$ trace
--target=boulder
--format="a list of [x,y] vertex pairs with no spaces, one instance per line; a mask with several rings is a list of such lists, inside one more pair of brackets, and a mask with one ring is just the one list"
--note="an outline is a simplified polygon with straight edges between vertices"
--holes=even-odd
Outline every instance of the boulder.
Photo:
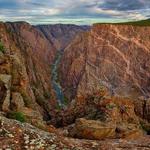
[[[86,105],[88,106],[85,106],[85,110],[87,111],[83,117],[87,119],[77,119],[73,128],[69,129],[69,135],[73,137],[84,138],[86,139],[99,140],[107,138],[119,138],[132,139],[137,138],[141,136],[143,136],[143,131],[142,131],[139,119],[136,115],[134,110],[135,110],[133,101],[131,99],[120,97],[105,97],[98,99],[100,98],[98,98],[95,103],[95,96],[91,101],[91,102]],[[92,105],[92,100],[94,102]],[[92,111],[91,107],[92,108],[94,109]]]
[[13,109],[18,110],[16,111],[23,110],[21,109],[25,106],[24,101],[20,93],[16,92],[13,92],[12,94],[12,98],[11,102]]
[[[11,75],[4,74],[0,74],[0,79],[2,87],[0,88],[5,89],[3,88],[7,89],[5,91],[5,96],[0,100],[2,104],[1,109],[3,109],[1,110],[5,112],[9,111],[10,101],[10,93],[11,79]],[[2,84],[3,81],[3,86]]]
[[135,109],[134,105],[133,100],[127,98],[119,97],[114,97],[110,98],[104,98],[104,99],[100,101],[99,106],[99,110],[103,110],[105,117],[106,115],[106,119],[105,123],[107,124],[108,122],[116,125],[116,138],[120,138],[133,139],[143,135],[143,132],[141,128],[139,119],[136,115],[135,113]]
[[114,139],[118,138],[127,139],[136,139],[143,136],[143,132],[138,125],[130,124],[124,124],[126,123],[118,124],[114,124],[103,122],[96,120],[88,120],[81,118],[82,119],[77,119],[74,126],[73,127],[68,129],[69,133],[69,136],[83,139],[98,140],[106,139],[110,139],[114,138]]
[[87,120],[82,118],[77,120],[76,120],[74,128],[70,131],[70,135],[74,136],[74,137],[87,139],[96,140],[101,140],[107,138],[113,138],[115,137],[115,133],[116,127],[113,125],[105,124],[99,121],[89,120]]
[[34,125],[38,125],[37,121],[38,122],[43,122],[43,118],[41,114],[39,114],[41,113],[30,108],[25,107],[23,108],[22,108],[21,112],[25,115],[26,119],[26,122],[28,122]]
[[118,124],[116,128],[116,138],[129,139],[137,139],[138,137],[142,137],[143,135],[143,131],[139,128],[141,127],[133,124]]

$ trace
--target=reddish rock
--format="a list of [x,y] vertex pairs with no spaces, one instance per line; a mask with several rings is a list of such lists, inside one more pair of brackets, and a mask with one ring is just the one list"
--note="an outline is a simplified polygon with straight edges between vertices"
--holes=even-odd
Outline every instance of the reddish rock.
[[2,111],[6,112],[10,110],[10,95],[11,81],[11,77],[12,79],[11,75],[4,74],[0,74],[0,79],[1,85],[0,89],[1,93],[0,105],[1,104],[0,106]]
[[[115,137],[115,133],[116,127],[112,125],[105,124],[99,121],[90,120],[82,119],[78,119],[77,121],[76,119],[74,130],[76,131],[73,131],[74,133],[74,135],[73,136],[78,138],[87,139],[96,140],[100,140],[108,138],[113,138]],[[72,134],[73,134],[73,133],[70,133]]]
[[20,93],[15,92],[13,93],[12,94],[11,104],[12,104],[14,109],[17,111],[21,111],[25,106],[24,101]]
[[84,33],[76,37],[65,50],[64,55],[61,62],[60,69],[61,84],[65,90],[64,91],[66,95],[70,100],[74,98],[79,94],[85,95],[88,93],[92,93],[101,85],[102,85],[108,88],[110,94],[115,95],[113,94],[135,98],[139,97],[140,95],[149,96],[150,91],[149,87],[150,69],[150,55],[149,50],[150,44],[149,39],[150,27],[142,27],[127,25],[117,25],[99,24],[95,24],[92,28],[88,33]]
[[124,150],[128,149],[132,150],[139,149],[137,150],[149,149],[150,147],[150,136],[146,136],[133,140],[114,139],[96,141],[94,140],[75,139],[67,137],[61,136],[55,133],[49,133],[39,129],[29,124],[25,123],[21,123],[17,121],[13,120],[6,119],[5,117],[0,117],[0,129],[1,127],[0,134],[0,148],[5,149],[15,149],[19,150],[26,149],[35,149],[39,150],[50,149],[71,149],[69,150],[77,149],[81,149],[87,150],[96,149],[96,150],[100,149],[109,150],[109,149],[113,150],[120,149]]
[[145,131],[149,134],[150,132],[150,100],[148,99],[136,99],[134,102],[135,107],[135,111],[136,115],[140,118],[141,125]]
[[[23,22],[18,22],[14,23],[0,23],[0,30],[1,34],[0,35],[1,41],[5,48],[5,52],[2,57],[0,55],[0,72],[4,74],[4,73],[12,76],[12,82],[10,88],[12,93],[20,93],[22,97],[26,107],[33,109],[39,113],[47,119],[49,116],[50,106],[52,102],[54,106],[56,102],[53,95],[53,91],[51,87],[51,72],[50,67],[55,55],[56,50],[53,46],[45,37],[42,32],[41,32],[34,27],[27,23]],[[49,100],[52,98],[54,99],[51,101]],[[14,108],[11,105],[10,108]],[[37,95],[38,92],[38,97]]]
[[[141,129],[140,121],[139,120],[135,113],[134,104],[132,100],[126,98],[116,97],[112,97],[108,98],[95,96],[93,94],[93,98],[88,97],[84,100],[88,102],[83,105],[81,104],[84,107],[81,107],[81,105],[79,110],[74,109],[77,107],[77,108],[80,106],[76,105],[74,106],[75,108],[71,110],[68,110],[68,115],[72,113],[72,110],[77,119],[82,114],[82,117],[89,119],[88,120],[82,119],[84,120],[76,120],[75,127],[69,131],[71,136],[75,136],[79,138],[94,139],[100,139],[113,137],[114,138],[124,138],[129,139],[129,138],[133,139],[139,138],[137,137],[143,136],[143,132]],[[108,132],[104,129],[105,127],[109,129],[112,127],[114,132],[111,132],[113,130],[108,130]],[[81,110],[84,110],[84,112],[85,113],[81,113]],[[112,137],[108,135],[112,135],[112,133],[114,133]]]

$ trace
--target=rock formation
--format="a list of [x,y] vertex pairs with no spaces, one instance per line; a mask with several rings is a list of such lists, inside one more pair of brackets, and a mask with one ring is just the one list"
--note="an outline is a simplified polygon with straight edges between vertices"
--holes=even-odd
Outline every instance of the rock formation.
[[128,138],[126,139],[132,138],[136,138],[143,135],[142,129],[139,127],[141,127],[140,122],[134,111],[134,104],[132,100],[124,98],[118,97],[113,97],[109,98],[101,97],[97,95],[98,96],[88,96],[84,101],[88,102],[82,107],[86,108],[83,110],[85,111],[83,116],[81,116],[87,119],[82,119],[76,120],[75,125],[70,131],[71,135],[72,136],[81,138],[91,139],[95,139],[95,140],[99,139],[112,138]]
[[0,74],[0,84],[1,82],[0,87],[1,91],[1,95],[0,98],[1,96],[0,100],[1,102],[0,101],[1,105],[1,111],[7,112],[9,110],[10,104],[10,92],[11,80],[11,76],[9,75],[4,74]]
[[111,95],[118,95],[136,98],[142,96],[149,97],[150,89],[150,58],[150,49],[149,51],[150,44],[149,39],[150,27],[144,27],[128,25],[122,25],[100,24],[95,24],[89,32],[83,33],[75,38],[68,46],[64,51],[64,55],[61,62],[60,68],[60,72],[61,84],[67,97],[71,99],[75,98],[78,95],[85,95],[92,92],[97,88],[102,85],[108,88]]
[[[35,149],[39,150],[50,149],[82,149],[86,150],[97,149],[134,149],[150,149],[150,139],[148,134],[150,134],[150,102],[148,98],[150,95],[150,49],[149,51],[150,44],[149,39],[150,27],[126,25],[96,24],[91,28],[86,26],[64,25],[47,25],[33,26],[25,22],[9,23],[0,23],[0,119],[0,149]],[[60,107],[57,97],[58,85],[60,90],[58,93],[62,93],[65,106]],[[57,88],[53,87],[53,73]]]
[[80,26],[68,24],[67,25],[61,24],[58,24],[54,25],[38,25],[37,28],[42,31],[45,36],[49,41],[49,42],[53,43],[53,44],[56,48],[58,50],[62,50],[67,46],[70,44],[70,43],[74,38],[77,34],[85,31],[87,31],[91,28],[88,26]]
[[20,150],[24,149],[28,150],[32,149],[41,150],[49,149],[53,150],[57,149],[61,149],[65,150],[66,149],[71,150],[78,149],[83,150],[100,149],[113,150],[120,149],[125,150],[129,149],[132,150],[137,149],[141,150],[150,148],[150,138],[146,137],[143,137],[139,139],[135,140],[121,140],[117,139],[113,140],[113,139],[109,140],[97,141],[86,140],[76,139],[71,139],[67,137],[63,137],[51,131],[51,133],[46,132],[32,126],[26,123],[21,124],[20,122],[12,120],[7,119],[1,116],[0,121],[0,148],[5,149],[15,149]]
[[[6,112],[13,110],[14,111],[23,110],[19,107],[25,107],[30,109],[36,111],[38,115],[42,118],[46,117],[45,119],[49,117],[50,109],[51,109],[51,105],[56,103],[53,99],[53,93],[51,86],[51,77],[50,66],[54,59],[56,50],[49,42],[42,33],[33,27],[29,24],[24,22],[19,22],[15,23],[0,23],[0,38],[5,48],[4,53],[0,52],[0,80],[2,84],[1,88],[6,91],[1,101],[2,105],[2,110]],[[52,99],[52,101],[49,100]]]

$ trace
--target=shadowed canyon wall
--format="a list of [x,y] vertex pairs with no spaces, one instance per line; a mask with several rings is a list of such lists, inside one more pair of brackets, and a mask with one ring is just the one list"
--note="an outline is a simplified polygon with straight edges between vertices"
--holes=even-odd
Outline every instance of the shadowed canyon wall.
[[59,50],[63,50],[64,48],[70,44],[70,43],[74,38],[77,34],[82,32],[87,31],[90,29],[90,26],[80,26],[68,24],[69,25],[61,24],[57,24],[55,25],[39,25],[38,24],[37,29],[39,29],[52,44],[53,42],[54,47]]

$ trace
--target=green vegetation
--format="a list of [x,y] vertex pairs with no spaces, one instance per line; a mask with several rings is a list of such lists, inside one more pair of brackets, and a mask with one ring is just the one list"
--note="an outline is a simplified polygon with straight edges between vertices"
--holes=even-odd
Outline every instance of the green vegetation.
[[128,25],[141,26],[150,26],[150,19],[146,19],[148,20],[135,21],[131,22],[118,23],[116,24]]
[[46,91],[44,92],[44,96],[46,99],[50,99],[51,97],[51,96],[50,92]]
[[58,110],[61,110],[62,108],[63,107],[58,104],[56,106],[57,111]]
[[117,106],[114,104],[109,104],[105,107],[108,109],[113,109]]
[[11,112],[7,114],[7,116],[8,118],[17,120],[21,122],[25,122],[26,120],[26,119],[25,115],[21,112]]
[[150,125],[149,124],[142,121],[140,123],[142,129],[149,135],[150,135]]
[[127,22],[113,23],[95,23],[98,24],[108,24],[121,25],[127,25],[140,26],[150,26],[150,19],[146,19],[148,20],[135,21]]
[[64,103],[63,101],[64,105],[68,105],[69,103],[69,101],[67,97],[65,95],[64,98]]
[[2,42],[0,42],[0,52],[4,53],[5,52],[5,48]]

